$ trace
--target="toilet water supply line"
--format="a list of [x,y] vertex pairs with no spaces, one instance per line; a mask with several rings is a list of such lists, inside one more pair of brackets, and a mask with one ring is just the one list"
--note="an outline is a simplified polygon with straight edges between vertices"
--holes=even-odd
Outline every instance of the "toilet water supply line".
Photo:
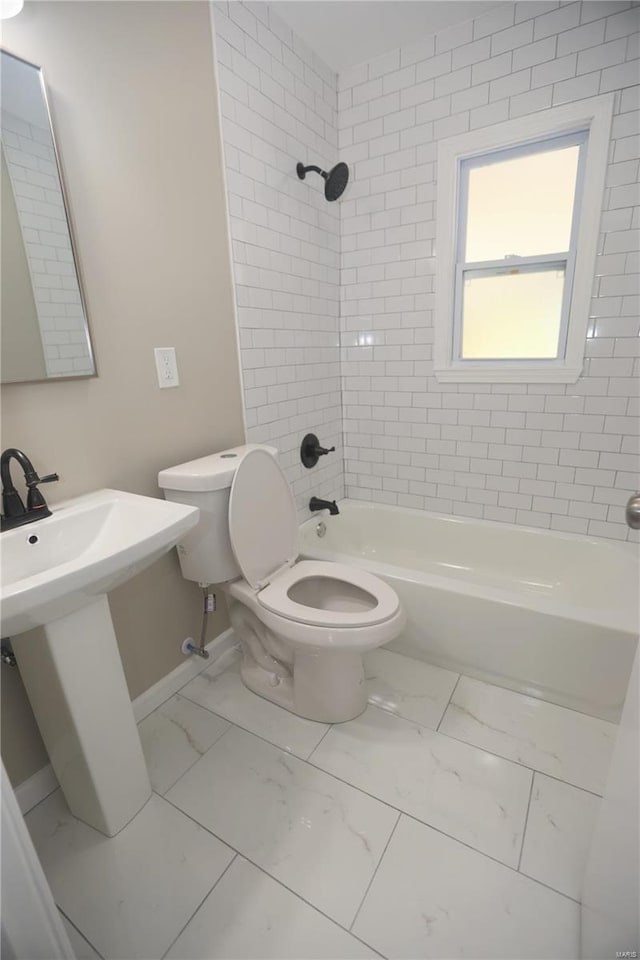
[[216,594],[210,591],[210,584],[199,583],[203,593],[203,613],[199,647],[194,644],[193,638],[189,637],[182,644],[182,652],[186,655],[194,654],[204,659],[207,659],[211,656],[205,647],[208,619],[209,615],[215,612],[216,608]]

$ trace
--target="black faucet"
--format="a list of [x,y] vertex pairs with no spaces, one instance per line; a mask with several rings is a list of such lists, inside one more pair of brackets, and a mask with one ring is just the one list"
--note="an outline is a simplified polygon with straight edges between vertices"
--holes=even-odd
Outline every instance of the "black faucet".
[[[15,448],[9,448],[2,453],[0,460],[0,477],[2,485],[2,502],[3,512],[0,518],[0,529],[7,530],[42,519],[52,514],[43,496],[38,489],[38,484],[57,481],[60,477],[55,473],[40,478],[28,457],[21,451]],[[12,459],[17,460],[23,470],[25,481],[28,490],[26,508],[11,479],[10,464]]]
[[330,515],[334,516],[339,514],[339,509],[335,501],[322,500],[314,496],[309,500],[309,510],[313,512],[325,509],[329,511]]

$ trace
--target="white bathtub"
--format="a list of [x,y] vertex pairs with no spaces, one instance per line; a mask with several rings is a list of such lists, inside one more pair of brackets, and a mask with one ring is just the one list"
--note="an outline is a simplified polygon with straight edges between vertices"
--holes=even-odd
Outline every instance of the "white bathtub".
[[[301,553],[306,558],[334,559],[364,567],[392,585],[399,595],[407,615],[407,627],[391,648],[429,662],[606,719],[617,720],[624,700],[638,635],[638,547],[633,544],[483,521],[437,515],[411,509],[344,500],[339,504],[340,516],[316,515],[301,526]],[[323,538],[316,533],[320,521],[327,527]]]

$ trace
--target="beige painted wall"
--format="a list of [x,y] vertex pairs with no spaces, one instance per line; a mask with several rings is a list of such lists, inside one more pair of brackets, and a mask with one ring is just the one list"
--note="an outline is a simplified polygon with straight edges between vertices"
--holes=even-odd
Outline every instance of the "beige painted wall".
[[4,382],[34,380],[46,377],[44,357],[31,279],[18,213],[3,149],[1,155],[0,212],[1,231],[0,248],[0,380]]
[[[44,67],[83,277],[99,376],[89,380],[7,385],[2,388],[2,445],[22,447],[42,472],[59,471],[62,482],[45,490],[49,502],[106,485],[155,496],[158,469],[244,440],[208,4],[201,2],[27,2],[21,15],[3,24],[3,45],[13,53]],[[110,602],[130,691],[134,697],[181,663],[180,642],[200,629],[199,588],[181,579],[175,551],[111,595]],[[30,723],[26,723],[18,676],[4,678],[2,756],[15,784],[42,766],[42,747]],[[178,389],[158,390],[153,358],[153,346],[176,346],[181,385]],[[212,637],[228,626],[223,604],[212,627]]]

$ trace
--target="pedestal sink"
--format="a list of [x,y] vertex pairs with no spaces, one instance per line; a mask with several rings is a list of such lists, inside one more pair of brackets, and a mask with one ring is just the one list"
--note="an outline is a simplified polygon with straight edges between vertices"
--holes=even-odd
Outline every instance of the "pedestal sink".
[[[11,637],[18,666],[54,770],[72,814],[111,837],[127,824],[152,794],[116,641],[106,594],[167,552],[198,522],[198,508],[114,490],[102,490],[60,503],[46,519],[0,534],[2,637]],[[35,627],[44,627],[38,634],[24,638],[21,634]]]

